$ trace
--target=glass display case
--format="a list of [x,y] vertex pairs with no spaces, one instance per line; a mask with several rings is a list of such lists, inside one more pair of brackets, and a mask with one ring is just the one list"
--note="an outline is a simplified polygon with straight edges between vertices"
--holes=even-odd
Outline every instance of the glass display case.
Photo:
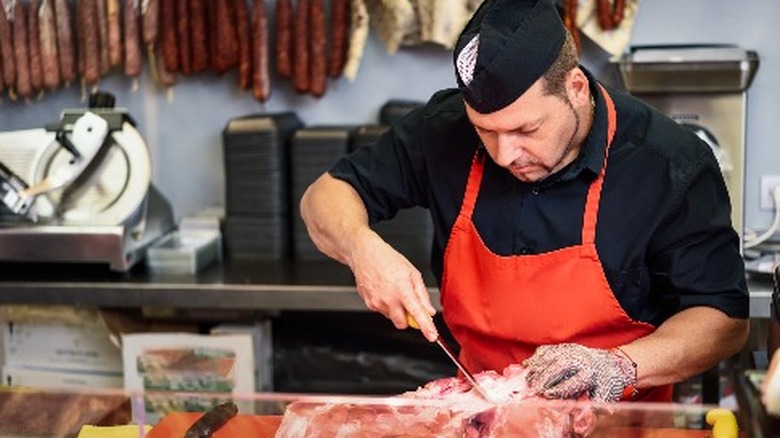
[[739,408],[733,411],[715,405],[668,403],[619,403],[604,405],[583,401],[544,400],[534,397],[512,398],[502,403],[492,404],[467,392],[455,394],[444,391],[433,397],[422,395],[427,387],[395,396],[364,396],[275,393],[229,394],[219,393],[45,390],[6,388],[0,392],[0,437],[58,437],[171,438],[195,436],[220,438],[235,437],[313,438],[322,437],[627,437],[702,438],[764,437],[777,436],[776,422],[762,412],[757,396],[762,373],[753,371],[737,376]]

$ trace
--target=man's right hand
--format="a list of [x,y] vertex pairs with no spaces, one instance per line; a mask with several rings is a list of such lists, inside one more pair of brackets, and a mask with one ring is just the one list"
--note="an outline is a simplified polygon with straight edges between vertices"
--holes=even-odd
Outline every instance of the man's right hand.
[[434,341],[439,336],[431,317],[435,314],[435,310],[431,304],[429,295],[420,272],[412,263],[378,236],[375,232],[367,228],[355,241],[360,243],[354,246],[348,263],[354,275],[358,292],[369,309],[384,314],[400,330],[408,327],[407,314],[411,314],[418,323],[423,334],[430,341]]
[[408,260],[389,245],[370,228],[366,209],[358,193],[348,184],[325,173],[308,188],[302,197],[300,204],[301,215],[311,238],[319,250],[336,260],[349,266],[355,278],[358,292],[369,309],[380,312],[392,321],[398,329],[408,328],[407,314],[411,314],[419,323],[420,329],[428,340],[433,341],[439,336],[431,318],[435,313],[420,272]]

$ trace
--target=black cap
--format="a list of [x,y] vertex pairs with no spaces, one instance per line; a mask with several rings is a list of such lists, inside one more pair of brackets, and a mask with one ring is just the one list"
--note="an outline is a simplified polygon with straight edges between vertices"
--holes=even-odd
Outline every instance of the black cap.
[[566,31],[556,8],[551,0],[485,0],[476,11],[461,33],[455,47],[454,56],[457,83],[467,103],[479,113],[490,113],[503,108],[515,101],[544,74],[557,58],[564,41]]

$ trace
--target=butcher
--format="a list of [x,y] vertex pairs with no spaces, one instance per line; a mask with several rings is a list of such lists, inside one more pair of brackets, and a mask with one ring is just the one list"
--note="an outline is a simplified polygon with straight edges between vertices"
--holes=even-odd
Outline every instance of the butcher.
[[608,402],[622,400],[671,401],[673,384],[699,374],[741,350],[748,336],[748,296],[739,238],[730,221],[730,200],[719,165],[710,147],[688,130],[636,98],[604,85],[579,63],[576,47],[551,0],[485,0],[461,32],[453,53],[457,87],[436,92],[424,106],[409,113],[375,142],[342,158],[308,188],[301,200],[301,213],[313,241],[322,252],[350,267],[358,291],[368,308],[381,313],[402,330],[410,314],[430,341],[436,340],[435,312],[420,270],[370,228],[375,222],[392,219],[401,209],[419,206],[428,210],[435,226],[430,265],[441,294],[442,318],[460,346],[460,358],[469,371],[502,370],[509,364],[524,364],[529,387],[547,398],[586,398]]

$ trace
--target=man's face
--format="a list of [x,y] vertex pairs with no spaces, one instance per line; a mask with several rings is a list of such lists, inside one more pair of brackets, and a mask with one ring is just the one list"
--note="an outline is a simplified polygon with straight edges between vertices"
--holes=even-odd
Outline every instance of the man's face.
[[506,169],[519,180],[526,182],[537,182],[563,168],[575,159],[580,148],[575,136],[580,126],[580,120],[568,97],[544,94],[543,79],[540,79],[513,103],[503,109],[487,114],[479,114],[466,104],[466,112],[488,153],[496,164]]

